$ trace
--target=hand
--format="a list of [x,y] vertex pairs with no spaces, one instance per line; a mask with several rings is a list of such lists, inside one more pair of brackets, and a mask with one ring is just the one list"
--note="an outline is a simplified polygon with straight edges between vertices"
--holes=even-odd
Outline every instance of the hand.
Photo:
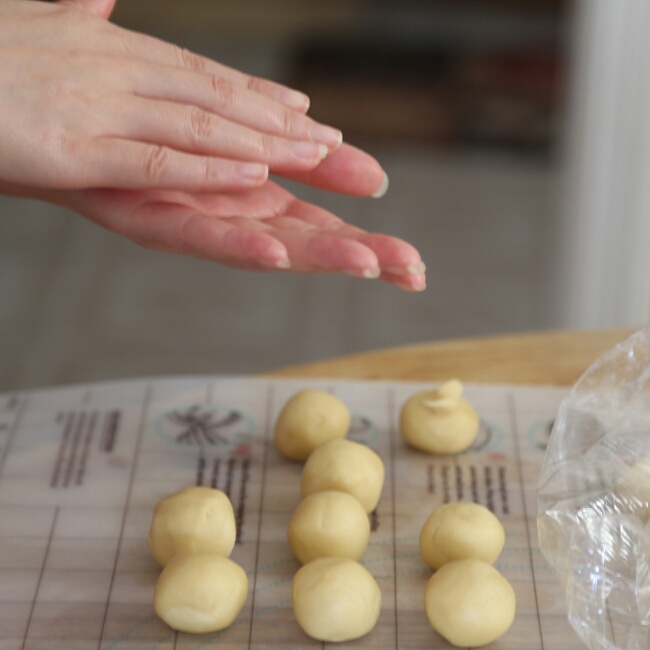
[[[369,233],[350,225],[323,209],[300,200],[271,180],[262,186],[246,192],[226,193],[192,193],[177,191],[88,190],[77,192],[52,193],[41,198],[64,204],[103,226],[149,248],[190,255],[215,261],[234,267],[258,271],[287,270],[298,273],[343,272],[357,277],[378,278],[408,291],[419,291],[425,288],[424,266],[418,253],[412,246],[394,237]],[[313,184],[332,190],[350,185],[361,189],[375,186],[378,165],[370,156],[345,144],[310,174]]]
[[[153,38],[119,28],[98,16],[70,5],[6,0],[0,4],[0,152],[0,183],[4,188],[79,189],[106,187],[121,189],[171,189],[187,191],[228,191],[248,189],[265,183],[269,171],[288,174],[314,169],[325,156],[341,144],[341,132],[316,122],[305,114],[309,101],[302,93],[243,74]],[[77,4],[110,12],[111,1],[102,0]]]
[[328,190],[362,196],[377,195],[386,190],[387,178],[378,163],[368,155],[341,142],[341,133],[306,116],[309,100],[301,93],[278,84],[252,77],[158,40],[118,28],[103,20],[110,15],[115,0],[63,0],[55,5],[15,0],[0,3],[0,120],[12,128],[0,133],[0,192],[43,199],[68,206],[101,225],[150,248],[198,256],[239,268],[301,272],[342,272],[361,277],[377,277],[410,291],[425,287],[424,268],[416,249],[396,238],[363,232],[324,210],[301,201],[266,178],[270,172]]

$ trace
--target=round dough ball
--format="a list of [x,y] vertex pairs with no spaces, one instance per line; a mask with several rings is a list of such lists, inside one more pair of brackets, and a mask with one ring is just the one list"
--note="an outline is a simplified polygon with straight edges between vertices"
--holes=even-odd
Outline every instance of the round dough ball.
[[463,451],[470,447],[479,432],[479,419],[472,405],[462,397],[462,385],[457,379],[443,383],[437,390],[427,390],[416,393],[405,402],[400,413],[400,431],[406,442],[417,449],[434,454],[455,454]]
[[232,624],[241,610],[247,598],[248,590],[248,581],[245,571],[237,564],[228,558],[219,555],[207,554],[176,555],[167,564],[160,575],[156,585],[154,597],[154,609],[158,616],[174,630],[195,633],[203,633],[214,632],[225,628]]
[[370,534],[370,524],[368,515],[359,501],[347,493],[335,491],[324,491],[309,495],[300,503],[294,512],[290,521],[287,535],[289,544],[297,559],[304,564],[320,557],[343,557],[357,560],[362,556],[367,548]]
[[516,600],[514,590],[508,581],[491,565],[480,560],[468,559],[448,563],[437,570],[428,582],[425,593],[425,612],[433,628],[452,644],[458,647],[474,647],[486,645],[501,637],[511,626],[515,618]]
[[275,426],[274,437],[276,448],[288,459],[304,461],[316,447],[332,439],[345,437],[350,427],[351,415],[345,403],[335,396],[325,391],[313,389],[305,389],[292,396],[284,406],[277,419]]
[[319,491],[332,490],[345,492],[357,498],[369,514],[376,508],[380,498],[385,475],[385,469],[382,461],[376,453],[365,445],[345,439],[337,439],[326,443],[317,448],[309,457],[304,466],[301,478],[301,492],[304,497]]
[[297,621],[305,633],[315,639],[328,642],[341,642],[360,638],[371,631],[374,627],[380,614],[382,598],[380,588],[373,576],[358,562],[344,558],[320,558],[304,565],[296,574],[292,582],[292,598],[293,610]]
[[420,551],[423,559],[429,566],[435,569],[450,561],[473,558],[493,564],[499,556],[505,543],[505,534],[503,526],[494,514],[482,505],[474,503],[449,503],[436,508],[423,525],[419,540]]
[[228,557],[231,553],[236,540],[236,524],[233,508],[226,494],[219,490],[207,487],[194,486],[179,491],[161,500],[155,507],[148,536],[148,544],[154,558],[161,566],[165,566],[172,557],[179,554],[212,553]]

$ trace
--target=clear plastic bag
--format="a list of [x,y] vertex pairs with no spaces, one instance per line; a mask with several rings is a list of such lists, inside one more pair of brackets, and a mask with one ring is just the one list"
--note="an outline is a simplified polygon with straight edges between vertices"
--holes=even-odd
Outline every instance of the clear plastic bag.
[[591,650],[647,650],[650,646],[650,328],[637,332],[605,354],[583,375],[560,406],[550,438],[539,482],[538,497],[538,529],[540,549],[564,586],[570,624]]

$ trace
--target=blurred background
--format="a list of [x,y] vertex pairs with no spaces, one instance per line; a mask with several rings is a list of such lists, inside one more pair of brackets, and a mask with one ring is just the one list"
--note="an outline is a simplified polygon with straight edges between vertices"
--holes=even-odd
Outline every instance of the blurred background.
[[365,148],[382,162],[392,185],[382,200],[345,197],[285,183],[304,199],[314,201],[363,228],[399,236],[417,245],[428,267],[428,290],[410,295],[380,283],[333,276],[306,277],[234,271],[206,262],[146,251],[63,210],[35,202],[0,198],[0,391],[113,378],[166,374],[255,372],[378,348],[449,338],[564,327],[636,326],[646,321],[650,290],[650,189],[646,178],[650,163],[650,93],[648,89],[650,4],[640,0],[612,3],[607,0],[248,0],[118,0],[114,23],[156,35],[237,68],[300,88],[311,96],[313,117],[341,128],[347,141]]

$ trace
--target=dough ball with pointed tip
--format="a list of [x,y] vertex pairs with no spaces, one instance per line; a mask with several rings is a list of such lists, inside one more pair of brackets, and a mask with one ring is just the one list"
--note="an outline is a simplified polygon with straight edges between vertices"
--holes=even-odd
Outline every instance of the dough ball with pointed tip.
[[464,451],[474,442],[479,430],[479,419],[472,405],[462,397],[463,387],[460,381],[452,380],[440,385],[437,389],[421,391],[411,396],[403,405],[400,414],[400,430],[404,439],[409,445],[426,452],[436,454],[455,454]]

